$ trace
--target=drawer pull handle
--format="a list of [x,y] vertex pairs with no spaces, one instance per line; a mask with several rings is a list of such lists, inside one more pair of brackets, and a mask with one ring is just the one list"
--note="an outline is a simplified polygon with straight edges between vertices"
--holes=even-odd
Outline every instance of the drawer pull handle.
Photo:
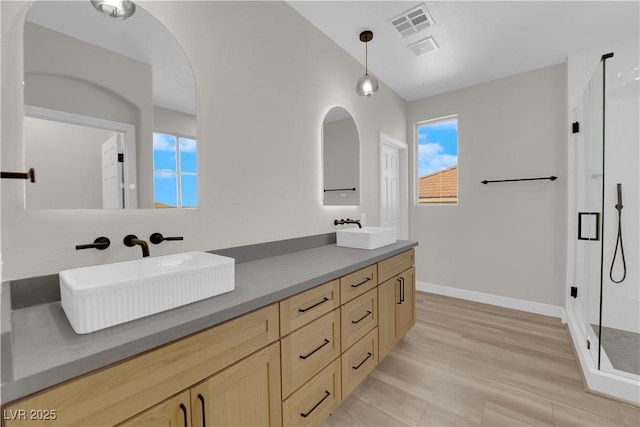
[[367,277],[365,280],[359,283],[354,285],[355,284],[350,285],[352,289],[353,288],[356,288],[366,283],[371,280],[372,280],[371,277]]
[[323,300],[311,306],[304,309],[298,309],[299,312],[303,313],[312,309],[328,301],[329,301],[329,299],[328,297],[324,297]]
[[401,302],[405,302],[405,281],[404,277],[402,277],[400,278],[401,284]]
[[188,427],[188,415],[186,407],[183,403],[180,403],[179,407],[182,411],[183,413],[184,427]]
[[360,362],[357,366],[352,366],[352,369],[356,370],[360,368],[368,359],[372,357],[372,353],[370,352],[368,352],[368,354],[365,358],[365,359]]
[[352,320],[351,322],[352,324],[356,324],[360,322],[370,315],[372,314],[372,312],[368,310],[366,314],[364,316],[357,320]]
[[318,347],[305,356],[301,355],[299,357],[304,360],[305,359],[306,359],[318,351],[323,347],[330,343],[331,342],[327,339],[324,339],[324,343],[322,344]]
[[197,397],[200,401],[201,402],[202,414],[202,419],[203,427],[206,427],[206,423],[205,419],[206,415],[205,404],[205,400],[202,394],[198,394]]
[[399,300],[398,298],[397,304],[402,304],[403,300],[402,295],[402,278],[398,278],[397,280],[399,285],[398,286],[399,296]]
[[323,398],[312,407],[308,412],[304,413],[300,413],[301,416],[305,418],[309,416],[322,402],[328,398],[331,394],[330,392],[325,390],[325,394]]

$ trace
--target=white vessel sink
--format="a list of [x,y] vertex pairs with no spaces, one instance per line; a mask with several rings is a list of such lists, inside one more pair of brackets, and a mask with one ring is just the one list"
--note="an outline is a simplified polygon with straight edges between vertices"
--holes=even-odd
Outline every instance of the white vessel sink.
[[188,252],[173,255],[143,258],[135,260],[67,270],[60,272],[59,276],[62,307],[76,333],[84,334],[143,317],[234,290],[235,259],[203,252]]
[[336,231],[337,246],[371,250],[391,244],[396,243],[396,229],[389,227],[378,227],[367,226],[360,228],[353,228]]

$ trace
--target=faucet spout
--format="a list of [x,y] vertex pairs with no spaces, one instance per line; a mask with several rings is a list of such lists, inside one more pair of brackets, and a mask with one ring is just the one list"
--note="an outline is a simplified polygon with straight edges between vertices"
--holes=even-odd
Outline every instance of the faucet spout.
[[360,229],[362,228],[362,226],[360,222],[360,220],[355,220],[347,218],[348,219],[343,219],[337,220],[339,219],[334,220],[334,225],[353,224],[357,224]]
[[123,241],[126,246],[131,247],[138,245],[142,248],[142,255],[143,257],[147,257],[150,255],[149,251],[149,247],[146,241],[137,238],[137,236],[133,235],[127,235],[124,239]]

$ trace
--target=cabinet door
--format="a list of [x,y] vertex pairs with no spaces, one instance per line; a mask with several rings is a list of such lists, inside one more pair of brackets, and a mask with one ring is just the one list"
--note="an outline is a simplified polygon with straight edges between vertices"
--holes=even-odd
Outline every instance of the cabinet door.
[[200,384],[191,388],[192,425],[197,426],[281,426],[282,420],[280,389],[280,348],[279,343],[275,343],[265,348],[235,364]]
[[396,339],[402,338],[411,328],[415,322],[415,306],[414,302],[415,292],[415,270],[413,267],[400,274],[396,282],[396,286],[398,290],[397,295],[400,304],[396,304],[396,314],[395,331]]
[[178,395],[168,399],[142,413],[119,425],[119,427],[140,427],[144,426],[153,427],[187,427],[191,426],[190,394],[187,390]]
[[379,353],[378,351],[379,363],[386,356],[396,343],[396,305],[398,301],[398,297],[396,287],[396,283],[393,278],[381,284],[378,288],[378,330],[379,336],[378,341]]
[[381,284],[378,288],[378,312],[379,348],[379,361],[381,361],[395,345],[415,323],[415,269],[412,267],[407,270]]

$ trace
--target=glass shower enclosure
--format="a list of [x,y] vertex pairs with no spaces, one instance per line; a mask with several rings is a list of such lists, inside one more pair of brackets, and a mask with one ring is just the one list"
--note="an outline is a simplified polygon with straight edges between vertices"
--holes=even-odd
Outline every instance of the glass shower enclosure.
[[573,169],[570,192],[573,200],[572,214],[577,225],[573,239],[569,238],[572,280],[567,308],[581,333],[576,345],[581,360],[611,380],[619,379],[621,388],[629,390],[632,394],[623,398],[637,401],[640,397],[635,395],[640,375],[640,287],[639,283],[640,201],[640,130],[639,73],[637,55],[604,54],[575,108],[570,144],[570,153]]

